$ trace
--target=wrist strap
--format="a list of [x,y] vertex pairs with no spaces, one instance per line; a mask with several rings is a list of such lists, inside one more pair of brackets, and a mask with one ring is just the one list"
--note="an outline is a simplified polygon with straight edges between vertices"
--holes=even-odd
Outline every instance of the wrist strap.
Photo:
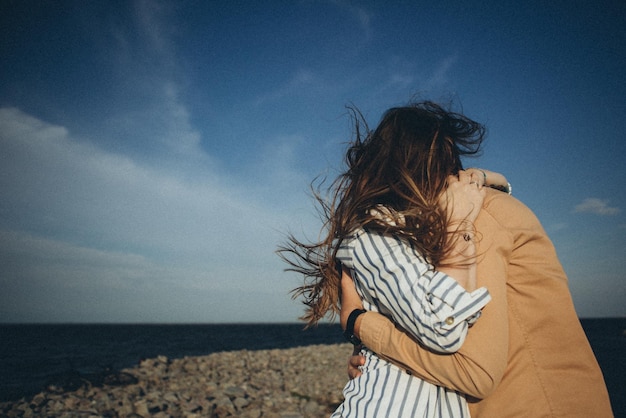
[[354,309],[350,314],[347,321],[346,328],[344,334],[345,338],[354,345],[360,345],[361,341],[354,334],[354,327],[357,317],[362,314],[366,312],[366,310],[360,309]]
[[512,187],[510,183],[511,182],[507,182],[507,186],[494,185],[490,185],[489,187],[509,194],[510,196],[512,193]]

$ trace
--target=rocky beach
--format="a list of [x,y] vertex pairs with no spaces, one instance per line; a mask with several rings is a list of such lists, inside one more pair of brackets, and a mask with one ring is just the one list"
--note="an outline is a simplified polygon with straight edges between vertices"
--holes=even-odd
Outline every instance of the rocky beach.
[[[0,327],[0,353],[0,383],[4,396],[0,401],[0,417],[272,417],[283,418],[328,417],[342,400],[342,390],[347,380],[346,366],[353,346],[344,342],[339,325],[321,326],[302,331],[302,324],[206,325],[92,325],[25,325]],[[623,355],[626,341],[625,318],[581,319],[605,377],[616,417],[626,417]]]
[[349,343],[348,344],[316,345],[286,349],[227,351],[203,356],[172,359],[162,356],[141,361],[137,366],[109,374],[100,382],[95,383],[85,379],[77,389],[69,391],[53,386],[35,396],[12,402],[0,403],[0,417],[239,417],[258,418],[262,417],[285,418],[327,417],[342,400],[342,389],[347,380],[347,359],[353,349]]

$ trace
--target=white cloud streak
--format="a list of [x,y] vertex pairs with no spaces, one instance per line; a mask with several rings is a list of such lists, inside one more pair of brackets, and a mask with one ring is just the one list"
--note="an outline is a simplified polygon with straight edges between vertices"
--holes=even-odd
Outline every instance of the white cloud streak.
[[456,55],[452,55],[439,62],[437,67],[425,83],[425,88],[432,89],[439,88],[446,85],[449,81],[449,73],[458,60]]
[[359,23],[361,27],[368,37],[371,35],[371,27],[372,13],[364,8],[359,6],[354,5],[353,3],[341,0],[335,0],[334,3],[340,7],[348,11]]
[[[1,219],[0,255],[3,265],[2,280],[5,291],[0,301],[9,305],[21,300],[25,304],[33,298],[32,289],[64,289],[68,295],[66,305],[80,303],[87,296],[97,299],[97,294],[108,294],[133,290],[141,295],[146,286],[161,290],[148,292],[157,305],[168,304],[168,289],[173,288],[191,297],[194,292],[228,292],[232,295],[253,291],[265,292],[270,288],[288,301],[288,291],[295,286],[282,272],[283,265],[273,253],[284,231],[285,219],[294,219],[286,198],[283,212],[262,200],[276,201],[277,196],[260,196],[253,190],[208,168],[187,172],[183,176],[167,167],[151,166],[122,155],[106,152],[87,141],[74,138],[65,128],[48,124],[15,109],[0,109]],[[298,178],[297,173],[289,174],[289,151],[276,157],[281,161],[279,177],[271,173],[271,155],[265,155],[265,168],[257,180],[275,179],[276,189],[284,189],[285,178]],[[254,309],[247,309],[248,320],[255,318]],[[206,302],[218,306],[221,301],[208,298]],[[168,321],[162,314],[154,313],[157,320]],[[206,322],[229,318],[206,318]],[[293,317],[282,320],[295,320],[297,312],[293,311]],[[273,190],[270,182],[265,190]],[[176,303],[184,304],[184,297]]]
[[609,201],[596,198],[587,198],[582,202],[574,207],[574,213],[588,213],[603,216],[611,216],[616,215],[620,213],[620,209],[616,207],[609,206]]

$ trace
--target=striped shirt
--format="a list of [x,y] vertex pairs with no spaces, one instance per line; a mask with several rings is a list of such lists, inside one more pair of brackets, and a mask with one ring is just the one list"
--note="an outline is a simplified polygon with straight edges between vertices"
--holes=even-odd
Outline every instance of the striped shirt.
[[[477,320],[481,310],[491,298],[486,288],[481,288],[469,293],[452,278],[443,273],[435,271],[409,242],[394,236],[362,229],[344,240],[337,254],[338,260],[351,271],[365,309],[379,312],[387,316],[427,347],[442,354],[456,352],[464,342],[469,326]],[[407,373],[364,347],[362,354],[367,358],[361,376],[348,382],[344,389],[344,401],[334,413],[331,418],[346,417],[470,417],[464,395],[452,390],[431,384]]]

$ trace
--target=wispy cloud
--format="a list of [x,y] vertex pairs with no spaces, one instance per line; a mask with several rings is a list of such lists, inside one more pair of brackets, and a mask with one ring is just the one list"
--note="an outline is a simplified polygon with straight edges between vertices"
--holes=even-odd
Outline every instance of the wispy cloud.
[[555,233],[559,231],[564,230],[568,228],[568,224],[563,222],[559,223],[557,223],[549,225],[546,229],[551,233]]
[[333,3],[342,8],[346,10],[357,20],[367,36],[370,36],[371,32],[371,25],[372,13],[360,6],[355,5],[354,3],[343,0],[334,0]]
[[451,55],[440,61],[434,71],[426,81],[425,84],[425,88],[431,89],[439,88],[446,85],[449,81],[449,73],[458,59],[456,55]]
[[160,1],[150,0],[138,0],[134,2],[135,16],[139,31],[149,49],[164,57],[170,56],[173,46],[169,36],[171,31],[164,23],[169,11],[168,4]]
[[609,206],[609,200],[604,200],[597,198],[587,198],[582,202],[574,207],[574,213],[589,213],[604,216],[611,216],[620,213],[620,209],[616,207]]
[[[176,46],[171,36],[179,30],[176,26],[172,17],[171,5],[160,1],[138,0],[132,4],[134,23],[130,28],[112,28],[116,38],[109,47],[118,58],[117,70],[121,75],[122,83],[128,87],[128,91],[124,91],[124,97],[119,97],[117,101],[121,106],[114,115],[109,118],[107,125],[115,127],[115,133],[120,136],[136,138],[135,142],[144,141],[163,155],[170,155],[176,158],[184,157],[192,161],[202,155],[201,144],[201,134],[190,125],[191,113],[181,99],[181,87],[187,84],[185,72],[180,69]],[[127,100],[130,93],[135,100]]]
[[430,72],[424,72],[422,66],[411,60],[407,60],[401,57],[395,56],[391,58],[386,66],[386,74],[380,89],[381,93],[391,90],[398,92],[402,92],[406,95],[411,93],[422,92],[429,95],[440,90],[444,90],[450,82],[449,72],[454,66],[457,60],[457,55],[451,55],[436,63],[435,67],[428,70]]
[[414,75],[396,73],[392,73],[390,77],[390,84],[394,86],[394,87],[405,88],[410,86],[414,83],[415,79]]
[[266,105],[268,103],[273,103],[291,96],[295,96],[312,92],[318,92],[327,88],[325,81],[317,74],[311,70],[306,68],[298,68],[285,82],[275,88],[255,99],[254,104],[256,106]]
[[[282,200],[270,191],[285,189],[285,179],[299,177],[289,163],[291,152],[286,150],[275,157],[282,162],[279,169],[282,175],[260,170],[257,180],[265,184],[266,195],[257,193],[253,185],[239,182],[208,167],[187,171],[183,177],[175,167],[148,164],[126,156],[105,151],[86,140],[74,137],[65,128],[49,124],[15,109],[0,109],[0,199],[3,203],[0,221],[0,248],[10,269],[3,272],[2,287],[14,289],[0,297],[0,302],[11,296],[28,297],[28,288],[49,287],[56,283],[74,295],[73,303],[82,303],[76,292],[87,293],[94,297],[101,291],[110,293],[121,286],[141,293],[144,285],[211,292],[265,290],[270,282],[285,299],[294,284],[284,280],[283,265],[273,253],[281,237],[285,220],[294,220],[288,197]],[[270,168],[272,155],[268,154],[263,164]],[[167,303],[167,291],[161,291],[161,303]]]
[[[157,2],[138,1],[134,9],[139,37],[126,28],[113,28],[112,56],[117,56],[121,82],[129,88],[98,127],[81,126],[84,137],[75,136],[73,129],[44,121],[16,108],[0,108],[0,211],[0,262],[4,268],[0,277],[0,318],[4,312],[39,312],[29,320],[55,320],[71,318],[70,311],[79,312],[85,300],[95,301],[107,295],[112,303],[98,302],[102,309],[88,320],[116,317],[128,320],[175,321],[162,306],[177,307],[182,313],[190,300],[197,300],[198,310],[183,320],[229,321],[254,320],[263,308],[232,313],[239,300],[283,306],[272,310],[283,316],[264,320],[295,320],[300,310],[284,311],[290,302],[288,292],[299,283],[283,272],[284,265],[273,252],[289,228],[305,228],[313,221],[305,194],[308,183],[297,164],[300,136],[267,135],[261,158],[247,164],[245,169],[255,173],[253,180],[225,168],[232,162],[209,152],[203,144],[213,132],[194,125],[190,108],[184,98],[185,74],[178,66],[167,9]],[[308,69],[301,69],[268,101],[306,89],[324,88],[324,80]],[[41,301],[47,292],[56,296],[41,310],[29,302],[37,292]],[[131,303],[141,307],[133,310]]]

